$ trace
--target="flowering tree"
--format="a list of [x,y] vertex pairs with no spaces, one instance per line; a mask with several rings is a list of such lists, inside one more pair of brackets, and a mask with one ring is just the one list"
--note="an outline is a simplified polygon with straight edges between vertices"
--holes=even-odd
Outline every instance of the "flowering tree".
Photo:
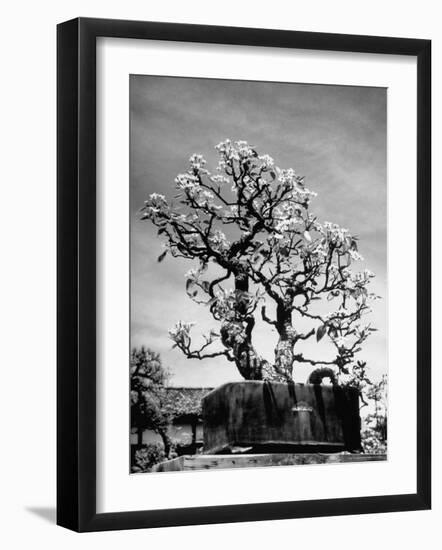
[[[157,193],[152,194],[142,207],[142,219],[151,221],[165,239],[165,249],[158,259],[162,262],[167,255],[196,261],[196,266],[187,273],[186,291],[193,300],[208,307],[212,315],[220,324],[219,332],[212,331],[204,337],[203,345],[195,348],[192,343],[191,324],[181,321],[169,332],[176,345],[188,358],[211,358],[221,355],[234,362],[244,379],[258,380],[267,379],[292,380],[294,364],[328,365],[336,369],[338,374],[349,372],[349,367],[373,328],[361,318],[370,311],[368,301],[377,297],[366,288],[374,275],[370,271],[354,272],[350,267],[351,263],[362,259],[358,251],[357,237],[335,224],[328,222],[321,223],[310,211],[310,201],[317,195],[305,186],[304,179],[292,169],[279,169],[268,154],[261,155],[245,141],[232,142],[227,140],[215,146],[220,159],[215,173],[210,172],[202,155],[192,155],[187,172],[178,175],[174,182],[178,193],[172,201]],[[278,332],[274,360],[271,364],[258,354],[253,344],[252,337],[257,314]],[[318,341],[325,337],[329,338],[335,348],[335,356],[327,359],[307,357],[298,351],[298,343],[314,337]],[[308,320],[312,325],[309,331],[299,332],[299,319]],[[319,304],[325,301],[334,306],[330,313],[324,314]],[[268,312],[270,302],[276,314],[272,315]]]

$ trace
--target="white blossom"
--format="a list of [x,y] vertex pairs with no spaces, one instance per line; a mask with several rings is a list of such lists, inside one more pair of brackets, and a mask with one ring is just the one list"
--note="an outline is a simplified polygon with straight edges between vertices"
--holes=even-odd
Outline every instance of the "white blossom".
[[190,157],[189,161],[192,169],[197,170],[197,171],[201,169],[206,165],[206,161],[202,155],[200,154],[194,154]]
[[182,343],[188,341],[189,341],[191,328],[196,324],[193,322],[188,322],[178,321],[173,328],[169,330],[169,334],[172,340],[178,343]]
[[210,234],[209,239],[210,244],[216,249],[220,251],[224,251],[230,248],[230,243],[227,239],[224,233],[218,229],[216,229]]
[[345,337],[341,336],[340,336],[336,338],[335,337],[334,341],[338,347],[344,347],[347,341]]
[[152,193],[150,196],[150,200],[154,202],[161,202],[165,203],[166,201],[165,196],[161,194],[157,193]]
[[261,166],[262,168],[267,170],[273,168],[274,166],[274,160],[270,155],[266,154],[264,155],[262,155],[258,156],[258,158],[261,162],[262,163]]
[[357,252],[356,250],[352,249],[351,249],[348,251],[352,259],[356,261],[362,260],[364,259],[362,255]]
[[178,174],[178,175],[175,179],[178,188],[180,188],[184,190],[194,190],[199,187],[199,185],[198,178],[194,175],[186,173],[184,174]]

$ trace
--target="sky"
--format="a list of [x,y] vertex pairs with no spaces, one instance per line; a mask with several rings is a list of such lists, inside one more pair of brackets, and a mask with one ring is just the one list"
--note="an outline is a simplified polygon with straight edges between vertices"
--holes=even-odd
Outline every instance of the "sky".
[[[187,170],[189,157],[194,153],[202,153],[207,160],[207,169],[215,171],[217,157],[214,146],[224,139],[246,140],[261,154],[268,153],[280,168],[292,168],[305,177],[306,187],[318,193],[310,208],[320,221],[330,221],[348,229],[360,239],[359,250],[365,260],[357,263],[357,270],[367,268],[377,274],[370,288],[384,299],[373,302],[373,313],[365,318],[379,330],[370,336],[358,358],[366,361],[374,381],[387,371],[387,270],[386,89],[379,88],[221,80],[130,75],[130,175],[131,265],[131,346],[148,346],[160,353],[164,364],[171,372],[170,385],[214,387],[225,382],[242,380],[235,366],[223,357],[201,361],[188,359],[177,349],[173,349],[167,332],[179,320],[195,322],[195,336],[218,326],[206,308],[191,301],[185,291],[185,273],[197,264],[191,261],[167,257],[161,264],[156,261],[163,250],[161,238],[150,221],[140,221],[139,211],[150,194],[156,191],[170,198],[175,194],[174,181],[176,175]],[[270,326],[258,321],[254,336],[256,349],[271,361],[277,336]],[[324,341],[317,345],[312,337],[301,350],[307,355],[322,353],[329,359],[334,356],[332,346]],[[294,376],[295,382],[305,382],[312,366],[295,366]]]

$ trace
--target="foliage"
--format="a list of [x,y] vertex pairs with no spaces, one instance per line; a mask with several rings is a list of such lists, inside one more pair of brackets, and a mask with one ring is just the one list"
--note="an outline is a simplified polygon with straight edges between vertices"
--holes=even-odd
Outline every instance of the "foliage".
[[[358,251],[358,238],[346,229],[327,221],[322,223],[310,211],[310,202],[317,195],[305,186],[304,178],[291,169],[279,169],[268,154],[261,155],[245,141],[232,142],[227,140],[215,146],[219,156],[216,173],[210,173],[201,154],[191,155],[189,169],[175,178],[175,186],[178,192],[172,201],[157,193],[151,194],[142,209],[142,219],[151,221],[165,240],[165,249],[157,260],[163,261],[167,255],[196,261],[197,265],[187,273],[186,290],[191,299],[208,307],[213,317],[220,325],[219,332],[211,331],[204,336],[204,342],[199,348],[192,345],[192,323],[180,321],[169,333],[175,344],[188,358],[201,359],[222,356],[235,363],[244,379],[291,380],[295,363],[333,366],[340,373],[348,374],[350,366],[363,343],[374,329],[369,323],[362,323],[362,317],[370,311],[368,301],[377,297],[366,288],[374,275],[370,271],[354,272],[349,266],[362,258]],[[252,337],[258,311],[263,321],[274,327],[278,333],[274,361],[270,364],[258,354],[253,344]],[[335,357],[328,360],[309,358],[298,351],[298,344],[316,335],[318,343],[323,337],[329,339],[335,350]],[[325,300],[330,302],[331,312],[324,315],[314,305]],[[297,331],[300,319],[308,320],[313,327],[305,333]],[[270,301],[276,312],[273,317],[266,311]]]
[[342,386],[351,386],[357,389],[359,392],[360,399],[363,407],[368,405],[367,399],[371,399],[371,391],[373,384],[367,374],[367,366],[365,361],[358,361],[349,368],[347,373],[345,374],[340,373],[339,382]]
[[139,444],[142,444],[142,433],[146,430],[151,430],[160,435],[163,440],[165,454],[168,458],[171,448],[171,442],[168,432],[171,421],[171,415],[166,406],[166,394],[165,383],[169,375],[162,365],[159,354],[145,347],[138,349],[133,349],[131,354],[130,369],[131,397],[131,428],[136,430],[139,436]]
[[372,427],[369,427],[361,431],[361,441],[363,452],[369,454],[385,454],[387,451],[387,441],[381,437],[380,433]]
[[385,441],[387,438],[387,428],[388,406],[388,391],[387,376],[384,374],[379,382],[370,386],[367,391],[367,399],[371,401],[373,409],[366,417],[366,423],[378,433],[381,439]]
[[135,451],[134,461],[132,467],[132,472],[135,473],[147,472],[156,464],[160,463],[166,459],[163,446],[158,443],[151,443],[149,444],[145,444]]
[[370,383],[367,387],[365,393],[366,403],[370,403],[371,411],[365,416],[365,423],[366,427],[361,433],[362,444],[364,452],[373,454],[386,453],[387,447],[387,421],[388,411],[387,378],[385,374],[378,383]]
[[168,377],[168,372],[163,366],[159,354],[143,346],[139,349],[134,348],[131,353],[130,365],[131,387],[131,395],[132,403],[136,403],[139,397],[139,394],[149,390],[155,392],[164,387]]
[[387,376],[383,375],[381,379],[378,383],[371,384],[367,392],[367,397],[375,402],[375,413],[374,418],[379,417],[387,417],[388,401],[388,395],[387,391],[388,387],[388,383]]

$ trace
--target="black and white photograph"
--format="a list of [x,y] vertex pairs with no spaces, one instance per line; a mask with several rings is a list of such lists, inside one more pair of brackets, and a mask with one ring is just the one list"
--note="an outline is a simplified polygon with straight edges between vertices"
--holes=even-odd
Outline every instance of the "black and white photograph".
[[388,460],[387,204],[387,92],[386,88],[158,76],[131,74],[129,83],[130,135],[130,348],[128,355],[130,382],[130,473],[284,466],[318,465],[344,463]]
[[362,10],[352,0],[260,3],[251,0],[132,2],[24,0],[5,4],[2,13],[2,129],[5,136],[2,161],[2,310],[1,484],[2,523],[0,546],[8,550],[26,550],[44,540],[44,550],[90,550],[140,546],[155,550],[270,550],[279,545],[321,550],[339,550],[349,544],[360,550],[433,548],[441,533],[442,400],[438,394],[442,385],[441,286],[442,184],[441,146],[442,44],[438,3],[428,0],[397,4],[374,0]]

